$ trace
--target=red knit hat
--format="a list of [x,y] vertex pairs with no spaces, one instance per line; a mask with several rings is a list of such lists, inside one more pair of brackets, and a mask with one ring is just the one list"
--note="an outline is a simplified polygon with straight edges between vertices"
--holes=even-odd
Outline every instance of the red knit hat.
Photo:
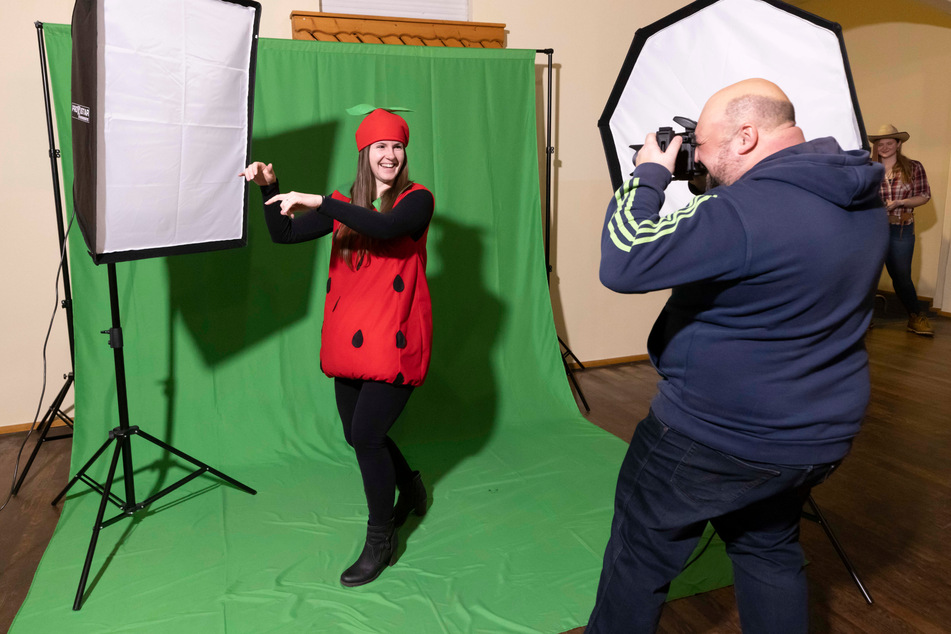
[[404,146],[408,145],[409,135],[408,125],[404,119],[398,115],[378,107],[365,117],[356,131],[356,139],[358,150],[362,150],[365,147],[377,141],[386,140],[401,142]]

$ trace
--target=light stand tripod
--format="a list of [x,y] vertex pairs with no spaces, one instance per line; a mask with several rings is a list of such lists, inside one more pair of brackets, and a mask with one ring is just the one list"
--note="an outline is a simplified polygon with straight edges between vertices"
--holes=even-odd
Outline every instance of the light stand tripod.
[[[551,243],[550,239],[551,227],[551,186],[552,160],[554,149],[552,145],[552,63],[553,49],[537,49],[536,53],[547,55],[548,86],[546,128],[546,171],[545,204],[545,255],[546,275],[549,286],[552,269],[550,262]],[[567,360],[569,356],[583,370],[584,366],[562,339],[558,336],[562,360],[567,376],[582,402],[586,412],[590,412],[590,408],[581,389]]]
[[[101,493],[101,500],[72,610],[80,609],[100,530],[140,510],[206,472],[212,474],[247,493],[256,494],[255,490],[141,430],[138,426],[130,426],[125,376],[122,335],[119,310],[117,277],[114,263],[108,263],[108,270],[112,323],[112,328],[102,332],[109,335],[109,345],[114,349],[119,426],[109,431],[109,438],[93,455],[52,502],[54,506],[77,481],[81,480],[90,487]],[[134,472],[130,440],[135,434],[197,467],[194,471],[141,502],[135,501]],[[102,484],[87,476],[86,472],[114,440],[116,444],[106,479]],[[125,491],[125,501],[111,492],[120,456],[122,460],[123,479]],[[104,520],[107,501],[112,503],[122,511],[108,520]]]
[[13,487],[12,494],[17,495],[40,449],[45,442],[73,437],[71,431],[54,436],[47,436],[55,420],[60,420],[72,429],[74,420],[62,411],[62,405],[73,383],[75,368],[73,318],[70,278],[66,250],[66,237],[63,220],[59,175],[57,162],[61,152],[56,148],[53,132],[51,103],[49,91],[45,48],[43,36],[43,23],[38,21],[34,23],[37,31],[48,133],[50,165],[54,191],[55,209],[61,258],[64,295],[62,306],[66,312],[67,326],[71,365],[71,370],[64,376],[65,382],[38,426],[40,433],[32,452],[19,478]]
[[806,501],[812,510],[811,512],[803,510],[802,516],[819,524],[827,536],[836,552],[863,596],[867,604],[871,605],[873,601],[854,568],[849,558],[819,508],[811,493]]

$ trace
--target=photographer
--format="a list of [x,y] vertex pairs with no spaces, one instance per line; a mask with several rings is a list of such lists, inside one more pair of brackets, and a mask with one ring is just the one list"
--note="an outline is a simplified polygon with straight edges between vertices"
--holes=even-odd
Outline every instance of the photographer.
[[847,454],[868,404],[870,386],[863,337],[871,316],[873,294],[889,237],[878,194],[883,169],[863,151],[843,151],[832,137],[806,142],[789,99],[778,86],[762,79],[748,79],[714,93],[702,110],[696,129],[696,159],[707,168],[709,190],[682,209],[663,218],[658,215],[683,139],[675,136],[662,152],[651,133],[637,156],[636,169],[609,204],[602,237],[601,282],[616,292],[637,293],[672,287],[671,295],[647,340],[650,357],[661,378],[648,416],[638,425],[619,473],[610,541],[607,545],[596,602],[585,634],[655,631],[671,580],[681,571],[709,520],[725,543],[733,565],[740,620],[745,632],[807,632],[809,604],[798,531],[802,507],[812,487],[824,481]]

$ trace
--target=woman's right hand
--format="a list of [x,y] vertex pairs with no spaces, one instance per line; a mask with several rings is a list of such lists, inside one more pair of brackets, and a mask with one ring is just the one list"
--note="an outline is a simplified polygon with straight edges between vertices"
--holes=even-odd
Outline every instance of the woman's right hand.
[[248,181],[252,181],[260,186],[270,185],[276,182],[277,180],[272,164],[265,164],[261,162],[253,162],[245,168],[243,172],[239,173],[239,177],[243,177]]

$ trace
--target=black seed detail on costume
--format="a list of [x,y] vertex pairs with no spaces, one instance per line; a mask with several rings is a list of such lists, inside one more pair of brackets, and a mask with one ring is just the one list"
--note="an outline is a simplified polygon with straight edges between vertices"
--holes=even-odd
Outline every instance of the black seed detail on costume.
[[402,331],[398,331],[396,337],[396,344],[397,348],[402,349],[406,347],[407,343],[406,339]]
[[393,286],[394,290],[398,292],[402,292],[405,288],[405,284],[400,275],[396,275],[394,279]]
[[358,330],[354,335],[352,339],[352,345],[357,348],[361,347],[364,341],[363,337],[362,330]]
[[326,287],[326,293],[330,294],[329,293],[331,289],[331,279],[333,278],[328,277]]
[[403,373],[398,373],[393,383],[393,385],[398,386],[402,385],[404,382],[404,378],[402,374]]

